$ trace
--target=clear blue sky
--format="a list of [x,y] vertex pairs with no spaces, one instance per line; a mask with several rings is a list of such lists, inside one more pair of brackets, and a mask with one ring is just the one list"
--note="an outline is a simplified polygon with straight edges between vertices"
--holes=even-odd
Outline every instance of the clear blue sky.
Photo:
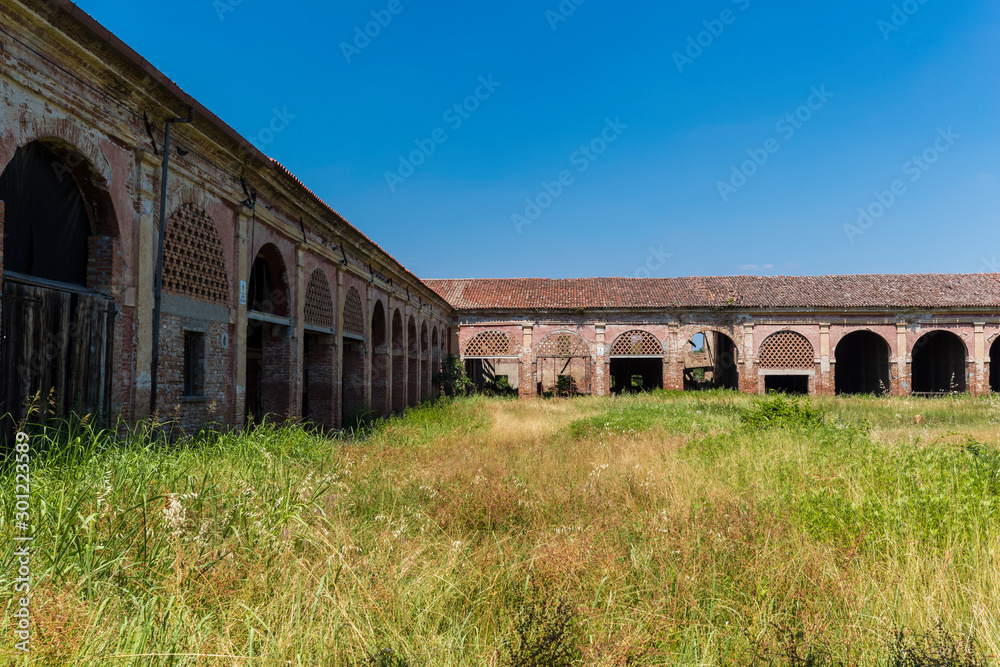
[[[693,3],[565,0],[565,17],[557,0],[434,3],[421,0],[346,0],[334,3],[189,0],[80,0],[80,5],[232,126],[281,162],[349,220],[422,278],[631,276],[647,265],[652,276],[982,271],[1000,252],[1000,4],[986,0],[897,2],[874,0],[815,3],[787,0],[715,0]],[[399,156],[416,152],[419,139],[435,151],[400,182]],[[531,224],[516,226],[511,215],[531,213],[527,198],[548,205]],[[744,183],[731,172],[752,157],[768,159]],[[295,116],[272,138],[265,132],[276,110]],[[358,38],[375,11],[385,24],[368,43]],[[859,206],[879,213],[878,193],[891,206],[857,226]],[[477,90],[483,99],[467,102],[474,111],[453,111]],[[550,202],[542,183],[561,193]],[[481,85],[480,77],[499,84],[493,91]],[[934,164],[909,162],[924,153]],[[778,122],[796,111],[802,120]],[[593,153],[576,152],[593,141]],[[832,94],[810,98],[814,89]]]

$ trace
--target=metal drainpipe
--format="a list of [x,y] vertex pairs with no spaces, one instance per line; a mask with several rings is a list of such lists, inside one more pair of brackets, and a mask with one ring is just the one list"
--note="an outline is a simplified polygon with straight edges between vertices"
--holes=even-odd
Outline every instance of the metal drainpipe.
[[171,118],[166,120],[162,167],[160,201],[159,226],[154,298],[153,330],[151,380],[150,413],[155,415],[157,408],[158,368],[162,289],[164,243],[165,245],[167,185],[170,148],[171,127],[172,123],[191,123],[194,118],[194,107],[189,107],[187,118]]

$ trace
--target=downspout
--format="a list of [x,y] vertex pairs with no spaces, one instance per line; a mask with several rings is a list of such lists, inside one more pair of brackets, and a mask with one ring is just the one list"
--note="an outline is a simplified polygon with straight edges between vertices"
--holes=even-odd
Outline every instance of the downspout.
[[151,378],[150,413],[155,415],[157,408],[158,369],[162,290],[163,262],[165,240],[167,187],[170,147],[171,127],[172,123],[191,123],[194,118],[194,108],[189,106],[187,118],[170,118],[166,120],[163,153],[161,183],[158,239],[154,299],[152,355]]

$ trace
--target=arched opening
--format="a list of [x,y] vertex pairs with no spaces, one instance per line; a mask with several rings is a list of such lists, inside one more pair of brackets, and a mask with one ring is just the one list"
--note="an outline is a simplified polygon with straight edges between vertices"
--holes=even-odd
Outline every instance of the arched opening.
[[372,371],[372,398],[373,408],[380,417],[390,413],[390,402],[388,380],[389,349],[387,343],[388,339],[387,322],[385,311],[382,301],[378,300],[374,304],[371,325],[371,331],[373,348]]
[[621,334],[613,343],[610,350],[609,375],[611,379],[611,393],[616,394],[645,392],[663,388],[663,349],[659,341],[651,333],[640,330],[634,330]]
[[538,394],[543,397],[589,395],[591,391],[592,371],[592,358],[590,348],[582,337],[575,333],[567,331],[551,333],[540,342],[536,354],[536,380]]
[[322,269],[316,269],[310,277],[306,291],[303,330],[304,335],[303,350],[302,416],[312,422],[332,429],[336,424],[335,386],[337,357],[334,336],[335,320],[333,298],[328,279]]
[[103,423],[111,411],[114,331],[117,309],[112,295],[120,288],[121,260],[113,207],[103,178],[81,155],[63,143],[35,141],[17,149],[0,176],[0,199],[6,207],[2,241],[3,272],[2,341],[0,357],[0,414],[5,414],[4,435],[26,415],[26,402],[39,395],[44,415],[64,417],[74,413],[91,415],[91,419]]
[[815,376],[815,361],[814,350],[810,342],[802,335],[793,331],[788,330],[774,333],[762,342],[758,355],[758,364],[764,375],[764,391],[775,391],[783,393],[806,395],[810,393],[810,380]]
[[355,424],[367,409],[365,402],[365,366],[366,334],[365,330],[366,320],[363,303],[358,289],[352,286],[345,293],[343,312],[343,327],[342,336],[343,344],[342,405],[342,419],[344,424]]
[[259,423],[270,415],[282,419],[290,414],[292,405],[291,376],[292,333],[291,322],[287,315],[289,308],[288,278],[280,251],[272,244],[266,244],[258,252],[251,267],[248,289],[248,315],[246,353],[246,400],[245,417]]
[[420,400],[426,400],[430,395],[431,389],[430,366],[430,345],[428,329],[426,322],[421,323],[420,338],[420,360],[421,366],[420,381],[421,387]]
[[406,407],[406,365],[403,322],[400,310],[396,308],[393,313],[391,339],[392,343],[392,411],[401,412]]
[[855,331],[843,337],[838,344],[835,351],[835,393],[840,394],[888,394],[891,388],[890,371],[890,347],[882,337],[870,331]]
[[1000,393],[1000,336],[998,336],[991,345],[990,352],[990,391]]
[[912,349],[912,390],[914,394],[933,396],[966,391],[967,382],[966,373],[966,348],[964,342],[956,334],[946,331],[933,331],[920,338]]
[[516,392],[519,386],[518,360],[516,344],[513,337],[501,331],[490,330],[477,333],[466,343],[463,355],[467,377],[472,381],[477,390],[490,393],[509,394]]
[[418,404],[420,399],[419,352],[419,342],[417,336],[417,330],[415,318],[411,315],[408,320],[407,331],[407,347],[408,351],[407,374],[407,405],[414,406]]
[[711,330],[696,333],[684,346],[684,390],[732,389],[739,390],[738,349],[733,340],[723,333]]

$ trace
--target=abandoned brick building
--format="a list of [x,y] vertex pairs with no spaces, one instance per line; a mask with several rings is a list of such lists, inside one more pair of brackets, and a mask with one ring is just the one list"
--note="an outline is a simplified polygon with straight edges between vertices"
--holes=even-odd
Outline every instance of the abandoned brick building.
[[[775,389],[807,392],[980,393],[999,388],[1000,279],[995,275],[850,276],[817,278],[739,278],[422,281],[328,206],[278,163],[267,157],[72,3],[65,0],[9,0],[1,5],[0,210],[2,325],[0,356],[0,412],[21,419],[27,399],[38,392],[60,413],[83,411],[134,422],[155,408],[190,429],[209,423],[238,426],[250,418],[298,416],[332,428],[363,409],[379,415],[401,410],[435,394],[433,375],[448,352],[460,354],[477,383],[507,379],[521,396],[618,393],[645,389],[727,387],[753,392]],[[163,253],[161,299],[156,298],[161,233]],[[174,143],[166,146],[166,120],[174,119]],[[165,150],[170,157],[165,186],[162,177]]]

